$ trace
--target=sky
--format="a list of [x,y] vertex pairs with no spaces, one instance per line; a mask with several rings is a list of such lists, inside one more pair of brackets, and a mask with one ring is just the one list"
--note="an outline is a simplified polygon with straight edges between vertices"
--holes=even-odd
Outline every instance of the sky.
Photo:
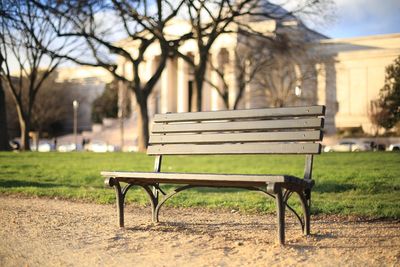
[[316,28],[316,30],[332,38],[342,38],[364,36],[380,34],[400,33],[400,0],[334,0],[336,6],[335,11],[334,21],[330,22],[326,25]]

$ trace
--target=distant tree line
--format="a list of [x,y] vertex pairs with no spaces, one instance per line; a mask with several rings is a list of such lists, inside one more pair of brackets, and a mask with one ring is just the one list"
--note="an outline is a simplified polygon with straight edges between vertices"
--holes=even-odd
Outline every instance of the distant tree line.
[[[65,134],[67,129],[64,128],[66,122],[71,120],[73,112],[72,103],[73,100],[77,100],[81,102],[85,101],[85,97],[82,92],[75,88],[79,88],[79,84],[64,81],[60,82],[55,81],[58,73],[54,72],[44,82],[37,96],[32,108],[31,123],[30,130],[38,133],[40,137],[47,137],[45,138],[55,137],[61,134]],[[16,108],[11,93],[6,92],[5,97],[5,105],[7,112],[8,131],[13,135],[9,137],[14,137],[21,132]],[[21,94],[25,96],[22,99],[22,105],[27,105],[28,101],[28,97],[27,88],[23,86]],[[19,80],[15,78],[14,83],[19,83]]]
[[130,106],[130,101],[125,101],[123,107],[120,107],[118,102],[119,98],[118,96],[119,90],[118,86],[116,82],[113,82],[106,84],[105,89],[101,95],[94,100],[92,104],[91,115],[91,119],[93,123],[102,123],[104,118],[118,118],[118,113],[121,108],[124,109],[123,116],[125,118],[129,117],[131,113]]

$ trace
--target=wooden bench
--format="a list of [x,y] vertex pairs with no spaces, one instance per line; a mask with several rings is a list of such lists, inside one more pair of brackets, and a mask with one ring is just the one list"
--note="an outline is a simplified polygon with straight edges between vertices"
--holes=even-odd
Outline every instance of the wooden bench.
[[[195,187],[228,187],[241,188],[258,191],[275,198],[277,211],[278,239],[280,244],[284,244],[285,236],[285,212],[286,208],[294,214],[300,223],[304,234],[309,236],[310,230],[310,216],[311,190],[314,184],[312,177],[313,154],[320,154],[321,146],[318,142],[322,140],[323,117],[325,112],[325,106],[271,108],[244,110],[159,114],[155,115],[152,127],[147,154],[155,156],[154,172],[135,172],[107,171],[101,172],[102,176],[106,177],[105,182],[108,186],[114,187],[116,192],[119,226],[124,227],[124,201],[127,191],[134,185],[142,187],[149,196],[151,203],[153,221],[158,223],[160,208],[170,197],[183,190]],[[242,174],[174,173],[161,171],[162,157],[166,155],[231,155],[234,154],[305,154],[305,166],[304,177],[298,177],[284,174],[278,175]],[[302,208],[302,217],[286,203],[293,192],[299,196]],[[176,184],[181,185],[167,195],[161,188],[160,184]],[[123,188],[120,182],[127,183]]]

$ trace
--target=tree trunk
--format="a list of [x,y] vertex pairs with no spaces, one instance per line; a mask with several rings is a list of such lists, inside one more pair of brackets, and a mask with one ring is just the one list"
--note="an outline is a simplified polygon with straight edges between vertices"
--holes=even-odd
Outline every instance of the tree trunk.
[[202,90],[203,88],[205,71],[206,67],[200,66],[200,69],[195,73],[196,77],[195,76],[196,85],[196,89],[195,87],[196,93],[196,102],[194,106],[196,107],[196,111],[201,111],[202,109]]
[[137,96],[138,112],[139,113],[137,129],[138,133],[138,151],[141,152],[145,152],[147,149],[149,138],[149,123],[148,112],[147,101],[147,97],[143,97],[144,99],[139,100]]
[[194,105],[195,109],[194,111],[201,111],[202,109],[202,87],[203,83],[201,79],[196,77],[196,85],[195,92],[196,90],[195,97],[195,101]]
[[30,149],[30,141],[29,137],[30,125],[29,119],[27,119],[23,113],[21,106],[17,104],[16,108],[17,108],[18,117],[20,129],[20,138],[21,136],[20,145],[20,150],[23,151],[29,151]]
[[6,151],[10,150],[9,141],[7,122],[7,118],[5,102],[5,95],[1,81],[0,82],[0,151]]
[[245,84],[241,84],[238,89],[238,90],[234,104],[232,108],[234,110],[236,110],[238,107],[240,101],[244,94],[243,93],[245,90],[245,86],[246,86]]
[[[26,120],[25,120],[22,122],[24,126],[22,127],[21,128],[21,151],[30,151],[30,139],[29,135],[30,129],[30,123]],[[21,119],[20,121],[20,126],[21,124]]]
[[201,111],[202,109],[202,93],[204,81],[205,76],[208,62],[208,54],[206,53],[202,53],[200,50],[200,61],[197,69],[195,69],[196,92],[196,103],[197,111]]

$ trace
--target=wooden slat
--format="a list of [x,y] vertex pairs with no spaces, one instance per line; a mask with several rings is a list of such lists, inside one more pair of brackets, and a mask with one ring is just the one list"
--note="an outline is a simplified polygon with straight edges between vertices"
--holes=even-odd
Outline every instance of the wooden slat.
[[266,118],[289,117],[312,116],[323,116],[325,112],[325,106],[312,106],[308,107],[297,107],[275,108],[254,109],[242,110],[217,111],[201,112],[174,113],[160,114],[156,114],[154,118],[154,122],[177,122],[190,121],[213,120],[227,120],[238,119],[261,118]]
[[292,129],[317,129],[323,126],[323,118],[311,118],[309,119],[296,119],[274,120],[251,121],[229,122],[214,122],[192,123],[163,124],[157,123],[153,124],[152,133],[174,133],[197,132],[233,131],[263,130]]
[[147,154],[152,155],[182,155],[191,154],[195,155],[224,154],[316,154],[320,153],[320,144],[316,143],[248,143],[246,144],[230,144],[208,145],[175,144],[167,145],[152,145],[148,147]]
[[160,179],[173,179],[194,180],[198,180],[229,181],[242,181],[265,182],[285,182],[285,176],[281,175],[261,175],[239,174],[219,174],[189,173],[174,173],[164,172],[160,173],[150,172],[124,172],[112,171],[110,172],[101,172],[102,177],[103,176],[116,178],[120,177],[131,178],[142,178],[149,179],[153,178]]
[[270,141],[268,142],[279,141],[320,141],[322,138],[322,131],[296,131],[294,132],[263,132],[241,133],[223,133],[195,134],[178,134],[156,135],[151,135],[149,142],[151,144],[183,144],[196,143],[200,144],[211,143],[221,143],[254,142],[263,142]]
[[178,179],[182,180],[215,181],[236,182],[244,181],[249,182],[276,183],[308,184],[309,182],[297,177],[289,175],[277,175],[255,174],[226,174],[204,173],[184,173],[162,172],[138,172],[116,171],[104,171],[100,174],[105,177],[122,178],[132,178],[174,180]]

